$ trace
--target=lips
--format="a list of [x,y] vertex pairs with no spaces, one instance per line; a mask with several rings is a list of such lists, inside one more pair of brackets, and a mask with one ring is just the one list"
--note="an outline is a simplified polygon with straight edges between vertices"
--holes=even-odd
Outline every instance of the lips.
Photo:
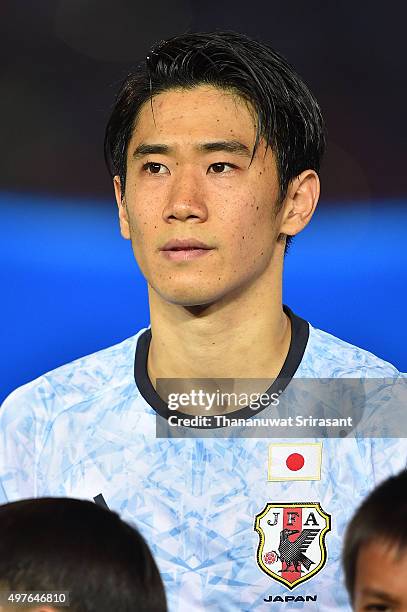
[[202,257],[208,257],[213,248],[198,240],[189,238],[190,239],[173,239],[167,242],[161,250],[162,255],[166,260],[174,262],[179,262],[183,263],[198,259]]
[[166,251],[185,251],[197,249],[202,250],[211,250],[212,248],[204,243],[195,239],[172,239],[163,246],[161,250]]

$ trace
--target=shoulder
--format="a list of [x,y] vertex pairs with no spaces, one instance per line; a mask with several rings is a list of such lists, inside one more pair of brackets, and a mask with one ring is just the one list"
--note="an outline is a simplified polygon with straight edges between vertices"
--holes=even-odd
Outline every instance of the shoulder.
[[298,376],[309,376],[325,378],[346,377],[373,377],[382,378],[387,377],[392,378],[400,375],[396,367],[368,351],[340,339],[327,332],[317,329],[309,324],[309,338]]
[[96,398],[106,392],[126,384],[133,379],[134,357],[138,338],[145,331],[145,327],[135,335],[120,343],[81,358],[57,368],[18,388],[7,397],[2,406],[0,413],[3,423],[6,418],[17,418],[21,421],[23,407],[26,409],[25,414],[34,414],[38,418],[42,416],[47,419],[56,417],[58,413],[74,405]]

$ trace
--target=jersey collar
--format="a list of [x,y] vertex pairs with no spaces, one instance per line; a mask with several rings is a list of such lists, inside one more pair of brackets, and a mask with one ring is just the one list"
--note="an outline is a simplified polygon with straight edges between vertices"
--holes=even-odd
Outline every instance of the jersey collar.
[[[307,344],[309,336],[309,326],[308,322],[294,314],[288,307],[284,305],[283,309],[291,321],[291,340],[289,350],[280,372],[280,373],[266,392],[269,396],[279,390],[284,390],[294,376],[302,360]],[[151,340],[151,328],[148,328],[138,339],[135,356],[134,369],[135,382],[142,396],[147,402],[158,414],[164,418],[168,418],[173,412],[169,410],[165,401],[158,395],[149,378],[147,368],[147,361],[149,348]],[[249,418],[258,414],[268,406],[253,410],[250,406],[246,406],[227,415],[236,418]],[[191,415],[187,415],[177,412],[179,416],[191,417]]]

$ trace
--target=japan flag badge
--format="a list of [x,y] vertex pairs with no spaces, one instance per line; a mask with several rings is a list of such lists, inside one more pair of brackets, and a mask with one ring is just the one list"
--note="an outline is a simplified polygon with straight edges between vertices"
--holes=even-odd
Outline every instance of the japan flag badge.
[[269,445],[268,468],[268,481],[310,480],[321,480],[322,451],[322,441],[315,443],[273,443]]

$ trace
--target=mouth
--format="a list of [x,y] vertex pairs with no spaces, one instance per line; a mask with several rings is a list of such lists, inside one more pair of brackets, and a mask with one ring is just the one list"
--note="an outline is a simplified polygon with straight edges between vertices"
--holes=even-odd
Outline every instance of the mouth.
[[199,248],[188,247],[184,248],[180,248],[165,250],[160,251],[166,259],[174,261],[185,261],[195,259],[209,254],[213,249],[207,249]]
[[208,248],[200,247],[192,247],[189,246],[185,247],[178,247],[171,249],[164,249],[162,250],[169,251],[167,250],[173,251],[177,251],[200,250],[209,250]]
[[174,261],[185,261],[198,258],[207,255],[214,248],[194,239],[175,239],[168,242],[162,247],[161,252],[165,258]]

